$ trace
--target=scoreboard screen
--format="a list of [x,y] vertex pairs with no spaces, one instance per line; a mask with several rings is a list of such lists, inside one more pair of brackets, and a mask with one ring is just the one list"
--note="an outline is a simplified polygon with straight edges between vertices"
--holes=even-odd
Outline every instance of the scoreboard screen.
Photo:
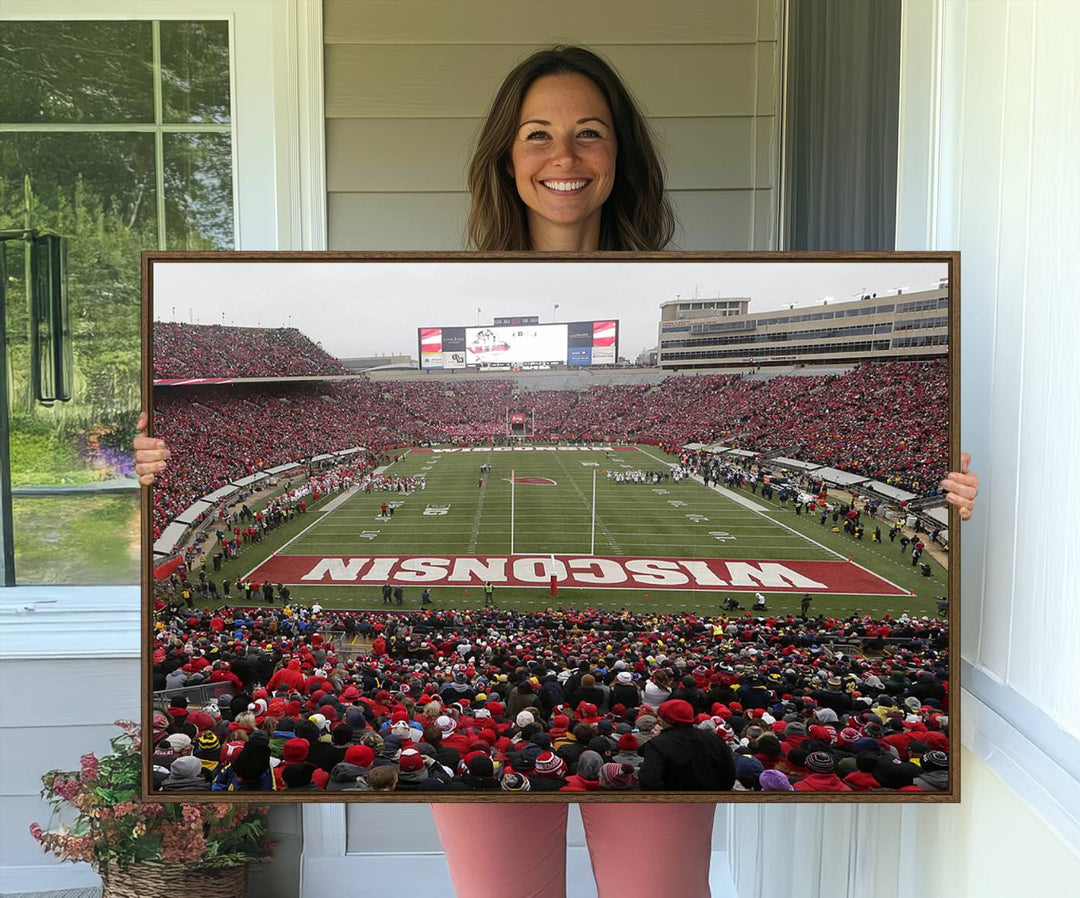
[[427,369],[500,368],[565,365],[573,366],[614,365],[618,357],[618,320],[544,324],[495,325],[472,327],[422,327],[418,329],[420,368]]

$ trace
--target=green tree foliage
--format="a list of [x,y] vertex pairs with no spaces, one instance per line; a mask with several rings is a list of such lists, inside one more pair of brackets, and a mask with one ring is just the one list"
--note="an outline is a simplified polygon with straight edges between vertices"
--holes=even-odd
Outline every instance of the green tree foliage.
[[150,123],[154,122],[151,21],[7,21],[0,32],[0,104],[0,121],[23,123]]
[[[71,447],[88,433],[111,434],[128,425],[140,399],[140,249],[155,245],[153,223],[140,222],[135,201],[103,191],[80,173],[73,173],[73,183],[45,177],[45,190],[24,200],[17,155],[12,145],[40,135],[7,135],[0,139],[0,171],[17,177],[0,177],[0,228],[32,227],[68,237],[68,282],[75,375],[73,401],[46,408],[34,403],[29,376],[29,317],[22,242],[7,242],[7,304],[8,363],[13,439],[13,477],[16,484],[37,481],[34,471],[54,470],[53,462],[18,451],[19,440],[47,430],[61,446]],[[79,464],[68,451],[59,454]]]
[[[84,449],[101,445],[126,449],[141,400],[140,252],[159,247],[158,206],[162,202],[169,249],[212,250],[233,248],[231,135],[227,133],[163,134],[165,197],[158,197],[154,133],[126,131],[43,132],[30,130],[0,132],[0,229],[36,228],[68,238],[68,285],[75,372],[73,401],[46,408],[34,402],[29,377],[29,319],[22,243],[7,242],[6,322],[15,484],[39,482],[46,472],[58,482],[78,482],[76,471],[62,476],[55,464],[85,462]],[[153,24],[151,22],[6,22],[0,36],[0,121],[17,124],[154,124]],[[161,22],[163,119],[168,122],[229,123],[229,28],[220,22]],[[39,454],[46,434],[54,454],[47,464]],[[26,447],[16,445],[26,435]]]

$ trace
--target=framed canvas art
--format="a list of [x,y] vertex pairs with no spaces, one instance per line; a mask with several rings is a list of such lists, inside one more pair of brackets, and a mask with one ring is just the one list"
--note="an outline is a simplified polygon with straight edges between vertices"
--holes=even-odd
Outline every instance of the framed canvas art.
[[144,732],[144,799],[198,801],[959,801],[957,660],[958,526],[939,484],[959,464],[958,253],[845,254],[187,254],[151,252],[143,255],[145,397],[152,433],[170,448],[168,467],[144,495]]

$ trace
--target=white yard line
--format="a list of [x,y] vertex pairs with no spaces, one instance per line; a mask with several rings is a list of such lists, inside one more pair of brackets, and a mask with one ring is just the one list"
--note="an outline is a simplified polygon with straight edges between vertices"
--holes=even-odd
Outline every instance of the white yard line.
[[322,521],[325,510],[311,524],[306,527],[299,533],[278,549],[270,553],[267,558],[260,562],[248,571],[242,578],[245,580],[266,561],[281,554],[292,542],[294,542]]
[[[785,529],[806,541],[820,548],[830,554],[846,561],[848,557],[799,532],[785,524],[771,517],[765,517],[774,510],[759,505],[733,492],[721,487],[710,487],[710,488],[770,521],[774,524]],[[638,447],[638,451],[654,459],[674,467],[674,463],[661,459],[647,451]],[[695,481],[703,484],[703,479],[696,475],[692,475]]]
[[348,490],[331,500],[316,512],[309,512],[315,516],[315,520],[280,547],[272,552],[261,562],[251,569],[244,576],[244,580],[270,558],[283,554],[286,548],[317,525],[324,522],[327,516],[340,507],[359,490],[359,486],[353,486]]
[[636,445],[636,450],[640,453],[647,456],[660,463],[669,467],[675,467],[676,463],[672,462],[667,459],[661,458],[646,450]]
[[[757,513],[767,512],[768,509],[739,494],[724,487],[713,486],[707,488],[720,494],[737,504]],[[648,451],[638,447],[638,451],[647,456],[670,467],[674,468],[676,464],[665,459],[659,458]],[[694,481],[704,485],[704,479],[695,474],[690,476]]]
[[[586,509],[590,511],[590,523],[592,519],[592,503],[582,490],[561,459],[559,463],[565,475],[565,482],[569,483]],[[613,554],[619,557],[622,553],[621,547],[608,529],[601,518],[597,516],[595,520],[596,529],[607,543]]]
[[470,553],[475,553],[477,541],[482,521],[482,515],[486,498],[488,485],[487,479],[484,479],[483,484],[479,490],[479,495],[473,522],[470,532],[470,536],[468,545]]

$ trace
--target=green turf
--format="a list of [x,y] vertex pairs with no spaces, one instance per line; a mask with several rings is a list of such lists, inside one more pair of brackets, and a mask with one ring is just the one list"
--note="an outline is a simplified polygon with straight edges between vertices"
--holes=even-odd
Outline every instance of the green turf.
[[[577,451],[410,453],[388,469],[396,474],[426,474],[428,487],[403,497],[388,493],[356,494],[330,513],[322,512],[329,500],[268,535],[263,542],[245,548],[240,558],[226,565],[219,577],[245,575],[275,549],[286,555],[490,555],[510,553],[511,468],[518,477],[550,477],[557,487],[518,484],[515,490],[513,549],[516,554],[589,554],[591,547],[590,525],[593,471],[597,472],[595,555],[692,558],[836,560],[829,548],[916,594],[900,597],[816,595],[811,613],[936,614],[935,596],[946,593],[947,572],[925,554],[934,572],[930,579],[920,575],[907,554],[886,538],[880,546],[869,539],[876,523],[870,520],[862,542],[819,524],[818,516],[802,516],[746,492],[747,497],[770,510],[756,513],[692,480],[659,484],[617,484],[606,479],[605,470],[663,470],[671,459],[650,446],[637,451],[585,452]],[[545,588],[496,587],[498,606],[519,609],[562,606],[678,612],[715,613],[726,593],[710,590],[562,589],[554,601]],[[382,607],[379,587],[374,585],[294,586],[295,597],[333,607]],[[436,607],[479,607],[484,600],[480,588],[432,587]],[[766,592],[770,610],[782,613],[798,611],[799,595]],[[390,498],[403,502],[390,520],[379,516],[380,503]],[[419,606],[419,586],[406,587],[406,608]],[[426,506],[450,505],[447,515],[424,515]],[[478,487],[479,465],[487,460],[494,467]],[[753,597],[745,593],[735,595],[748,608]],[[379,531],[374,539],[359,538],[362,531]]]

